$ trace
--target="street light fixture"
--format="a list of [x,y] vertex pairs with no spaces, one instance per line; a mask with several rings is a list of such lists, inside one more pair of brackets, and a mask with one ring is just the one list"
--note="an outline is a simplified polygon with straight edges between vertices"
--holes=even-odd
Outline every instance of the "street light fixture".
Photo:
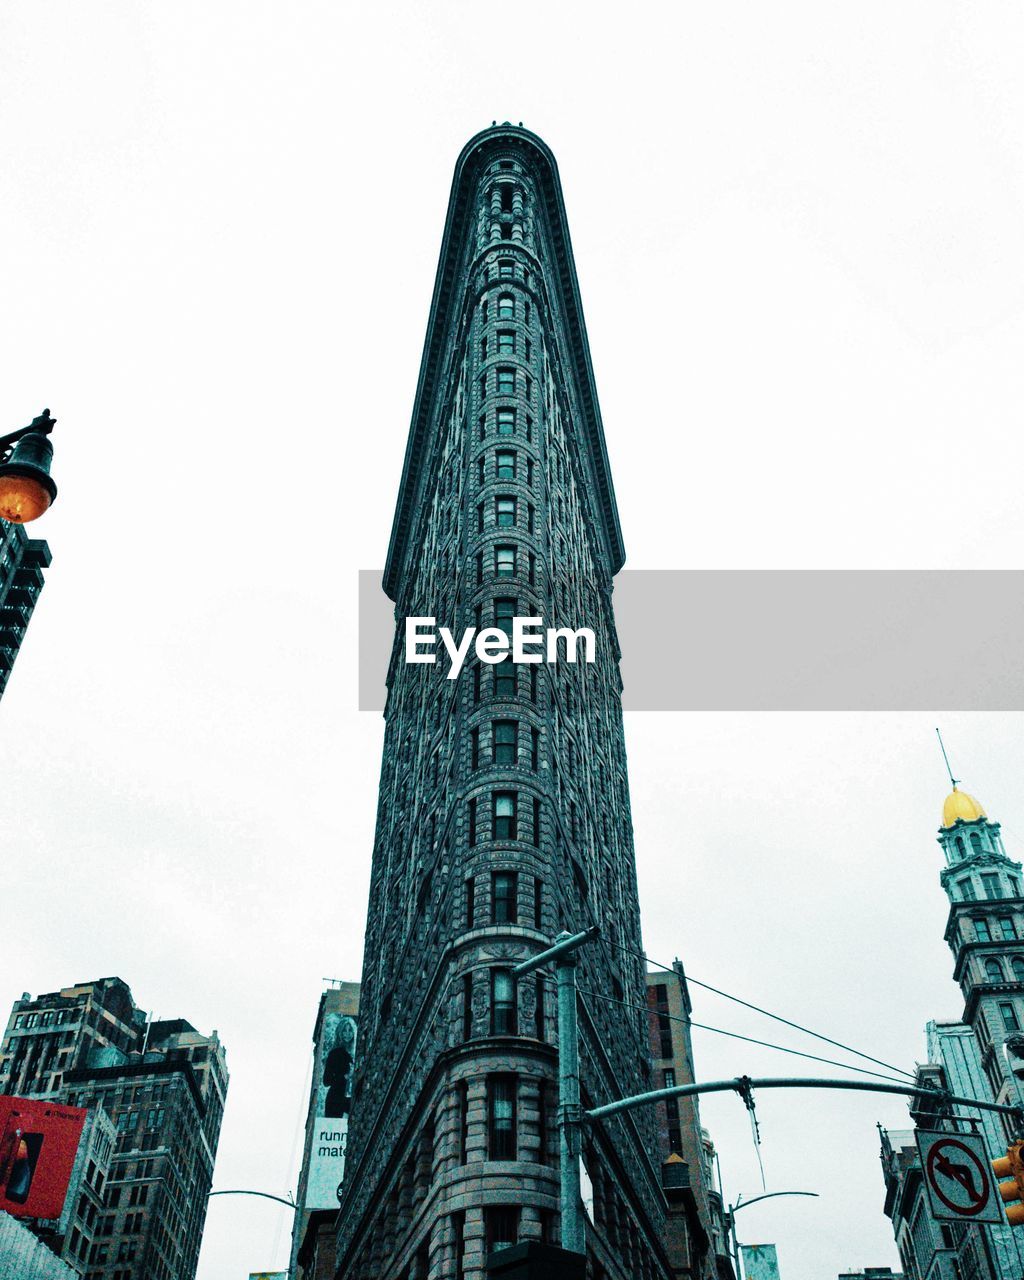
[[735,1214],[739,1209],[748,1207],[760,1201],[781,1196],[807,1196],[817,1198],[819,1193],[803,1191],[781,1191],[761,1195],[747,1201],[738,1200],[735,1205],[728,1205],[726,1213],[728,1228],[730,1232],[736,1280],[741,1280],[740,1256],[735,1227]]
[[49,438],[56,421],[46,409],[27,427],[0,438],[0,518],[12,523],[22,524],[38,518],[49,508],[57,493],[57,488],[50,474],[53,447]]

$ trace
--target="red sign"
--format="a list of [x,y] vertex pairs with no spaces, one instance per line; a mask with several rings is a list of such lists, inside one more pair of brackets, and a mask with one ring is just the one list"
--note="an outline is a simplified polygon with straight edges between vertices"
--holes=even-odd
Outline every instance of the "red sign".
[[0,1209],[15,1217],[58,1219],[62,1212],[87,1114],[86,1110],[50,1102],[0,1095]]

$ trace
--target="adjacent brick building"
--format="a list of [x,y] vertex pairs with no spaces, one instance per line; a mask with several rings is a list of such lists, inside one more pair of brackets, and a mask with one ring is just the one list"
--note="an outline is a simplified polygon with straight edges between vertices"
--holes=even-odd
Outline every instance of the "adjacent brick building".
[[[663,1166],[663,1184],[669,1204],[668,1245],[674,1276],[706,1280],[731,1280],[734,1273],[729,1254],[723,1200],[716,1176],[714,1148],[708,1133],[701,1125],[698,1099],[692,1096],[665,1100],[657,1105],[659,1143]],[[660,969],[646,974],[651,1053],[654,1061],[654,1088],[668,1088],[695,1082],[690,1026],[691,1001],[682,964],[677,960],[672,974]]]
[[[399,621],[388,677],[385,738],[362,980],[360,1031],[344,1197],[338,1221],[338,1274],[346,1280],[482,1280],[488,1253],[516,1241],[559,1240],[555,1009],[550,979],[513,976],[515,963],[545,948],[555,934],[600,923],[605,936],[578,957],[584,1102],[594,1105],[653,1087],[612,593],[624,553],[559,178],[553,154],[532,132],[505,124],[472,138],[456,165],[384,582]],[[586,1130],[584,1159],[594,1193],[594,1221],[588,1229],[588,1268],[593,1280],[667,1280],[673,1273],[663,1240],[666,1210],[655,1114],[642,1110]],[[447,666],[405,663],[404,618],[432,616],[455,632],[492,626],[508,634],[516,616],[543,617],[545,626],[591,627],[597,639],[593,664],[486,664],[471,657],[457,680],[447,680]]]
[[16,1001],[5,1031],[0,1059],[0,1093],[58,1100],[88,1109],[99,1133],[108,1135],[104,1166],[89,1159],[84,1187],[73,1194],[74,1215],[58,1234],[50,1224],[41,1225],[41,1234],[85,1280],[194,1280],[228,1081],[225,1055],[216,1033],[205,1037],[184,1020],[148,1021],[121,978],[111,977]]

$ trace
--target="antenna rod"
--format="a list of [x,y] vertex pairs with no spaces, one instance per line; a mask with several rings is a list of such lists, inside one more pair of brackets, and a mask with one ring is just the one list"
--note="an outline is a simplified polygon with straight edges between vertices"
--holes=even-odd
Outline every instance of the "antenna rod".
[[940,730],[936,726],[936,733],[953,789],[955,790],[958,784],[958,780],[954,777],[951,769],[947,753],[942,739]]

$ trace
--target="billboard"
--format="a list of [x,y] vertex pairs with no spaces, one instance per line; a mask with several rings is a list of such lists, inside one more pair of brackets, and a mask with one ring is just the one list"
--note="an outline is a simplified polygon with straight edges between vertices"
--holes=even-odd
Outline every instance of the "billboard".
[[347,1116],[340,1118],[317,1116],[314,1122],[310,1152],[305,1201],[305,1209],[337,1209],[341,1199],[348,1126]]
[[356,1017],[329,1009],[323,1016],[315,1063],[312,1127],[309,1142],[307,1178],[303,1203],[305,1210],[338,1209],[344,1170],[357,1029]]
[[86,1110],[43,1101],[0,1095],[0,1209],[13,1216],[56,1220],[61,1216],[87,1114]]

